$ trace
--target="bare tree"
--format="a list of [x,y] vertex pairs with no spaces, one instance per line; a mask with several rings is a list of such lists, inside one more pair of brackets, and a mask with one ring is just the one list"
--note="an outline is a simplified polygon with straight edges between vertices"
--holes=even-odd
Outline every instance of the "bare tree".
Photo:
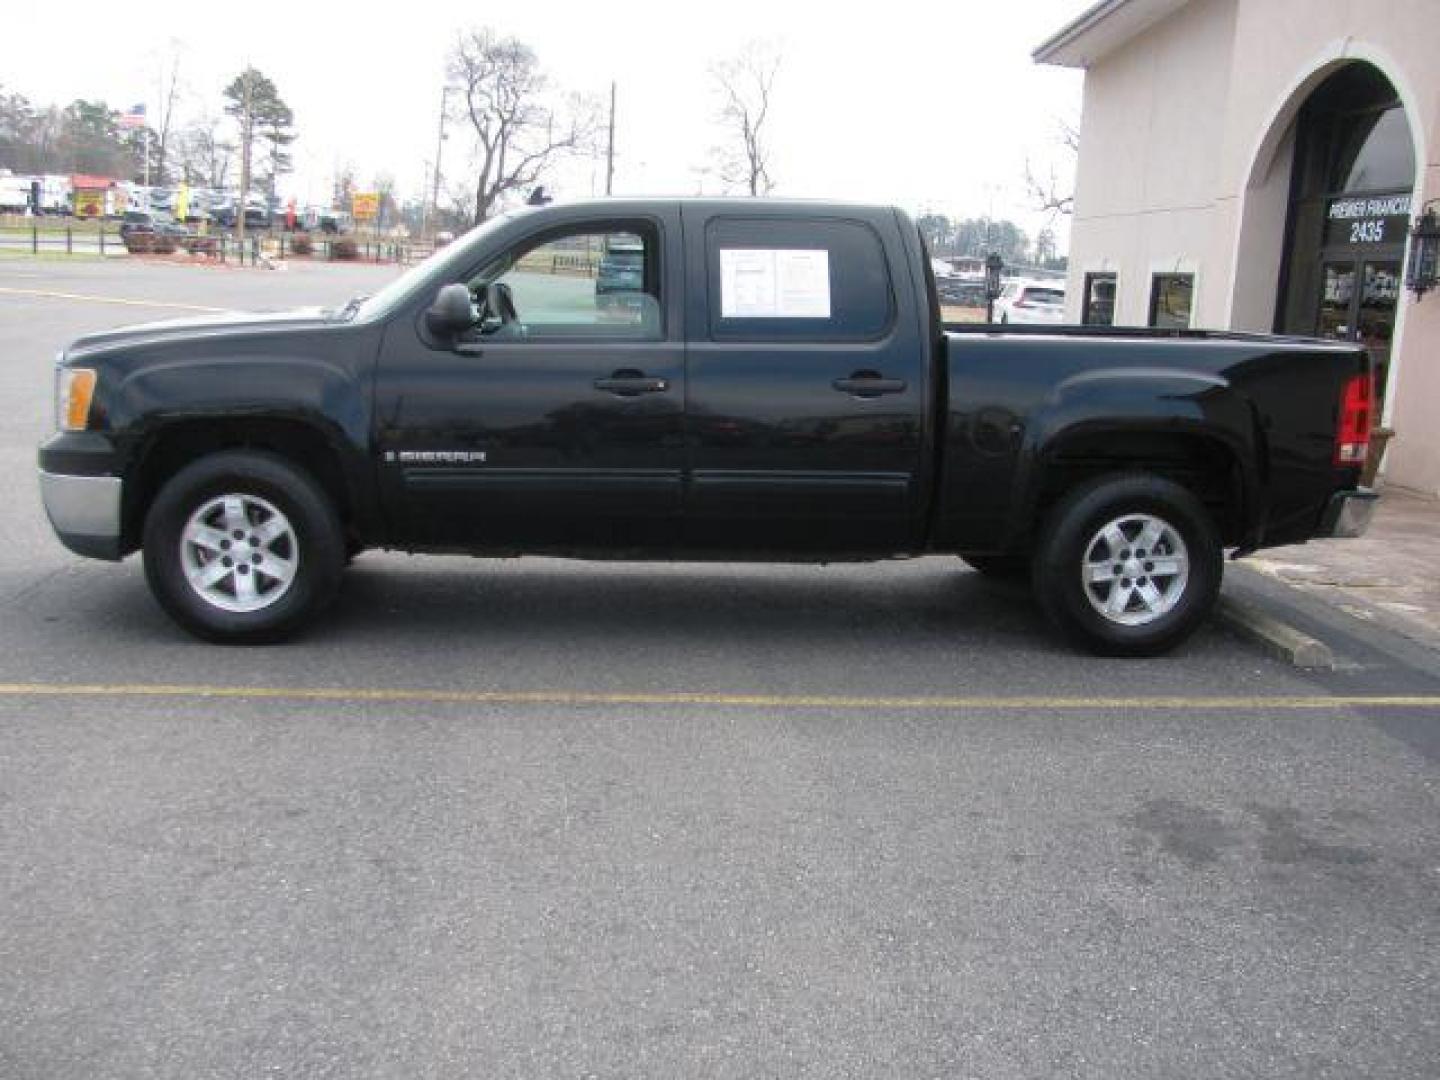
[[765,126],[770,114],[773,86],[781,61],[779,53],[762,43],[750,43],[735,58],[711,66],[711,73],[721,100],[718,119],[727,132],[726,141],[716,151],[720,175],[727,184],[741,186],[753,196],[768,194],[773,188]]
[[400,205],[396,197],[396,182],[393,173],[383,171],[375,174],[371,182],[370,190],[378,194],[379,198],[378,212],[375,223],[378,229],[389,225],[393,225],[399,216]]
[[180,66],[180,43],[173,38],[170,43],[170,66],[167,83],[162,74],[160,108],[160,126],[157,133],[158,149],[156,156],[156,176],[162,184],[169,180],[168,164],[171,150],[171,138],[176,105],[180,92],[179,70]]
[[199,118],[177,134],[177,149],[182,178],[188,183],[215,188],[222,188],[226,185],[236,146],[221,136],[222,120],[212,115]]
[[351,208],[354,194],[359,190],[359,181],[357,168],[352,161],[341,162],[337,160],[332,186],[331,207],[347,211]]
[[[1025,169],[1025,180],[1027,189],[1038,210],[1050,214],[1052,219],[1057,214],[1068,215],[1073,213],[1074,205],[1072,166],[1072,183],[1062,185],[1052,164],[1045,178],[1038,177],[1027,158]],[[1079,149],[1079,135],[1075,126],[1065,121],[1058,121],[1059,143],[1069,152],[1072,162]]]
[[458,90],[459,112],[473,129],[477,142],[477,168],[473,198],[475,224],[491,217],[507,196],[533,187],[546,171],[567,155],[593,152],[599,117],[592,105],[573,97],[563,109],[552,104],[551,84],[540,68],[534,51],[515,38],[502,38],[486,27],[462,32],[448,59],[447,72],[449,84]]

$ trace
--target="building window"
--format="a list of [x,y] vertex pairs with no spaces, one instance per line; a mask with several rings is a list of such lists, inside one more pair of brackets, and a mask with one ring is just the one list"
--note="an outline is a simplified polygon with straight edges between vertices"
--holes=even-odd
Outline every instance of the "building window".
[[1152,280],[1149,314],[1149,326],[1170,329],[1181,329],[1190,328],[1194,286],[1194,274],[1154,274]]
[[1336,145],[1330,188],[1345,193],[1409,189],[1414,182],[1416,164],[1409,126],[1403,108],[1396,106],[1385,110],[1341,114],[1336,121]]
[[1082,323],[1086,325],[1111,326],[1114,322],[1117,282],[1117,275],[1113,273],[1086,273],[1084,281]]

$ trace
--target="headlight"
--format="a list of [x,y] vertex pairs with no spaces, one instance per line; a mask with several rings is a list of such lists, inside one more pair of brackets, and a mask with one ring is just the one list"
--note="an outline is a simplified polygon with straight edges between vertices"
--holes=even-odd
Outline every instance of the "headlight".
[[92,369],[78,368],[62,368],[58,370],[57,389],[57,427],[63,431],[82,431],[87,428],[91,403],[97,380],[96,372]]

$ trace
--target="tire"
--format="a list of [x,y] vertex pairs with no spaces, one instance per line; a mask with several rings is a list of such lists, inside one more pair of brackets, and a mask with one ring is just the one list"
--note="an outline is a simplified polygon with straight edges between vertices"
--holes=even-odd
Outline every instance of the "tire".
[[987,578],[999,581],[1022,581],[1029,577],[1031,568],[1029,560],[1021,556],[1001,555],[962,555],[964,562]]
[[1075,643],[1096,654],[1131,657],[1155,656],[1173,649],[1193,633],[1214,608],[1223,574],[1223,552],[1217,528],[1206,509],[1190,491],[1172,482],[1149,474],[1121,474],[1091,480],[1068,493],[1048,514],[1034,559],[1032,578],[1037,599],[1051,621]]
[[144,567],[149,586],[158,603],[176,623],[199,638],[218,643],[251,644],[278,641],[295,634],[332,602],[346,558],[346,540],[332,501],[310,475],[276,454],[253,451],[224,451],[204,457],[183,469],[164,484],[147,512],[143,535]]

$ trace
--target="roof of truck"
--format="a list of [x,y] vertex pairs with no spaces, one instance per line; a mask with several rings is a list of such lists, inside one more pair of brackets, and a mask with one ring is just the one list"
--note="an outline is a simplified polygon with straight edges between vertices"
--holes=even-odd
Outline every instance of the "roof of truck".
[[605,212],[630,210],[637,211],[662,205],[672,205],[714,212],[722,211],[731,212],[739,208],[765,213],[783,213],[833,211],[851,214],[895,213],[899,208],[891,205],[859,202],[842,202],[820,199],[784,199],[744,196],[668,196],[640,197],[624,196],[568,201],[557,201],[542,207],[518,207],[522,211],[552,209]]

